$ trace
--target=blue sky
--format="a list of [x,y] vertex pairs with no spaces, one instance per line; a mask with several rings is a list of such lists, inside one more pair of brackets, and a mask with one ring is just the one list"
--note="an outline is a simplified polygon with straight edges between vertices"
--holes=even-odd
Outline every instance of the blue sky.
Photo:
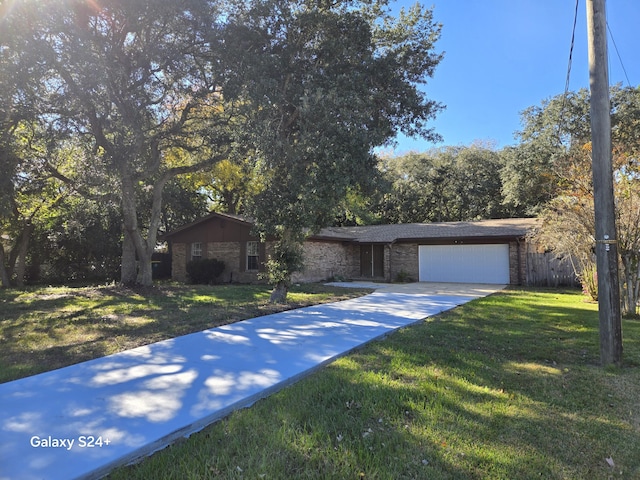
[[[445,54],[433,77],[424,88],[430,98],[445,104],[447,108],[431,124],[445,138],[443,143],[435,145],[420,139],[399,138],[394,153],[401,154],[410,151],[424,151],[435,146],[452,145],[468,145],[475,140],[492,141],[499,148],[515,143],[514,134],[520,127],[520,112],[529,106],[538,105],[545,99],[564,92],[575,7],[575,0],[432,0],[434,3],[420,2],[427,6],[434,5],[434,18],[443,25],[441,38],[436,47]],[[607,20],[631,85],[640,85],[640,44],[640,0],[608,0],[607,5]],[[589,87],[587,51],[586,0],[580,0],[571,74],[570,90]],[[610,83],[628,84],[610,36],[608,40]],[[415,0],[396,1],[396,6],[412,6]]]

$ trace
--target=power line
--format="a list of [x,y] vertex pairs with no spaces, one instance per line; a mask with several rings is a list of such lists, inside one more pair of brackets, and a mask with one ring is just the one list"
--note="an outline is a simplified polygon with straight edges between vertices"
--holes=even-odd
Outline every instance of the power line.
[[562,98],[562,102],[558,127],[558,140],[561,145],[562,143],[562,132],[564,121],[564,115],[565,109],[569,88],[573,53],[575,41],[576,26],[577,22],[579,4],[579,0],[576,0],[572,32],[570,48],[567,71],[564,93]]
[[631,87],[631,84],[628,76],[623,62],[615,41],[610,27],[608,21],[606,25],[606,26],[613,44],[624,74],[627,81],[628,86]]
[[575,41],[575,36],[579,4],[579,0],[576,0],[576,4],[575,8],[573,25],[569,56],[567,73],[565,86],[564,97],[566,98],[569,89],[571,69],[572,65],[572,58]]

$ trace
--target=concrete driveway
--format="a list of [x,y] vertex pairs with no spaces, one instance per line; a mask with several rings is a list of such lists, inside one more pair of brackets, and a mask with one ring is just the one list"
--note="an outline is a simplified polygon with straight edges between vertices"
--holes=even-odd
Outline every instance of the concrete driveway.
[[377,291],[364,297],[264,316],[168,340],[0,385],[0,479],[52,479],[99,478],[114,468],[150,454],[177,439],[199,430],[239,408],[245,407],[307,375],[316,369],[366,343],[428,317],[499,290],[505,286],[420,283],[398,285],[351,283],[347,286],[367,286]]

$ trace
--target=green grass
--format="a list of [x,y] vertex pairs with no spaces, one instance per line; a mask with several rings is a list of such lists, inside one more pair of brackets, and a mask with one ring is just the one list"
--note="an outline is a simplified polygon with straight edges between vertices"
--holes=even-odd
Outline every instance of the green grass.
[[151,289],[133,290],[112,286],[75,288],[65,287],[36,288],[25,290],[0,290],[0,383],[51,370],[143,345],[225,324],[292,308],[340,300],[364,294],[363,290],[333,288],[317,284],[307,284],[293,287],[289,294],[287,305],[272,305],[268,303],[271,288],[264,285],[229,285],[207,286],[163,285]]
[[573,292],[510,290],[470,303],[375,342],[245,410],[240,411],[135,465],[112,472],[111,479],[261,479],[305,478],[332,479],[640,479],[640,322],[624,321],[625,368],[607,370],[599,367],[597,306],[584,302],[582,296]]

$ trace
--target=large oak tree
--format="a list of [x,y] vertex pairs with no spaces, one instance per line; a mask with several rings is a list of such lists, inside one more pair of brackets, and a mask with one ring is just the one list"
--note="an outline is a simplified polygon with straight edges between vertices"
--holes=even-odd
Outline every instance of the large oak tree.
[[301,244],[305,236],[332,221],[337,207],[349,192],[372,176],[376,166],[374,148],[389,143],[398,131],[432,140],[438,137],[427,123],[441,107],[418,88],[431,76],[442,57],[433,50],[441,27],[433,21],[432,11],[417,6],[394,17],[390,15],[385,1],[311,1],[257,0],[239,3],[229,17],[227,44],[237,58],[234,80],[230,84],[247,107],[245,139],[254,149],[254,163],[263,182],[263,188],[248,207],[257,222],[257,229],[263,237],[275,239],[275,246],[267,265],[271,280],[275,286],[272,301],[284,301],[291,274],[302,267]]
[[[22,94],[13,96],[9,101],[32,112],[51,134],[49,149],[55,141],[73,136],[85,140],[87,164],[73,172],[57,172],[52,164],[49,169],[60,179],[97,198],[101,195],[116,196],[122,210],[123,226],[121,282],[151,285],[151,260],[161,219],[163,188],[175,176],[202,168],[221,159],[229,143],[223,132],[229,113],[223,110],[220,91],[221,73],[213,46],[220,16],[215,3],[205,0],[103,0],[96,2],[78,0],[24,1],[4,5],[0,25],[0,51],[11,56],[15,78],[25,85],[40,85],[38,89],[22,89]],[[111,179],[97,185],[92,179]]]

